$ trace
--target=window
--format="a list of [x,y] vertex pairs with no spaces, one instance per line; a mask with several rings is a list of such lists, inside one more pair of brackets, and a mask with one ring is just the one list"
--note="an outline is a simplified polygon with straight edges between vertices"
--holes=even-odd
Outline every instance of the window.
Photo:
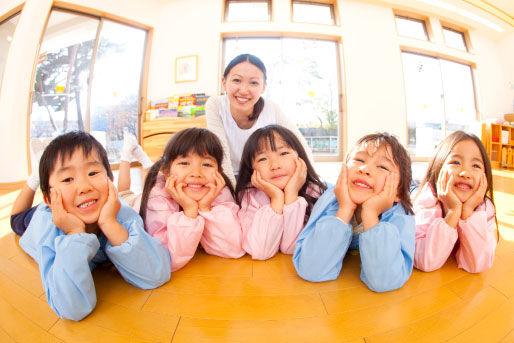
[[225,21],[270,21],[271,15],[271,0],[253,0],[255,1],[247,0],[227,0],[225,10]]
[[427,157],[432,155],[435,148],[445,136],[457,130],[470,130],[477,119],[473,81],[471,67],[467,65],[433,57],[404,52],[402,54],[405,84],[408,128],[408,150],[412,155]]
[[293,21],[298,22],[314,23],[323,24],[327,24],[331,25],[335,24],[334,7],[332,4],[309,2],[301,1],[297,1],[293,0],[292,4],[293,16]]
[[396,15],[395,18],[398,34],[401,36],[419,39],[422,40],[428,40],[428,37],[425,20],[417,19]]
[[75,130],[83,130],[91,133],[102,143],[108,152],[110,163],[118,162],[123,136],[123,129],[126,128],[136,135],[140,105],[140,79],[142,74],[146,37],[146,31],[110,21],[105,19],[53,9],[43,39],[36,71],[30,119],[31,123],[30,132],[31,139],[51,137],[59,133]]
[[338,74],[339,66],[338,42],[334,41],[310,39],[261,37],[263,38],[226,38],[223,43],[224,57],[222,66],[223,70],[232,58],[242,53],[251,53],[262,59],[267,69],[267,83],[266,92],[263,96],[277,103],[288,117],[296,123],[315,155],[332,156],[339,156],[339,114],[340,110],[339,97],[340,91],[339,87],[341,83]]
[[446,46],[454,48],[465,51],[467,51],[467,48],[465,40],[464,33],[459,31],[455,30],[445,27],[443,27],[443,32]]
[[11,41],[12,41],[14,32],[19,19],[19,13],[14,15],[0,23],[0,85],[2,78],[4,69],[7,56]]

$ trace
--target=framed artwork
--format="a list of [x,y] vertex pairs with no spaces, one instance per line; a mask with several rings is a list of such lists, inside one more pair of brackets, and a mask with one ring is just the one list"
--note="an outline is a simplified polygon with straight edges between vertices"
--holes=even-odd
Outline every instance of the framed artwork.
[[197,80],[197,69],[198,69],[197,65],[198,55],[190,55],[192,56],[177,57],[175,63],[175,83],[195,81]]

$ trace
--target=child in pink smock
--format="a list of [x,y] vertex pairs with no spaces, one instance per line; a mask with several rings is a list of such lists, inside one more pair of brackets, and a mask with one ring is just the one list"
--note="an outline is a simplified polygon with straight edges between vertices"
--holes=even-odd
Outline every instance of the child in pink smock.
[[148,172],[145,182],[141,200],[140,213],[143,218],[147,232],[152,236],[158,238],[169,250],[171,257],[171,271],[179,270],[195,255],[199,242],[207,253],[228,258],[238,258],[246,254],[241,245],[242,233],[238,217],[239,208],[234,199],[234,193],[231,183],[221,169],[223,151],[218,138],[211,132],[206,129],[196,128],[189,128],[176,133],[167,144],[161,159],[154,164]]
[[426,175],[414,200],[414,208],[416,224],[416,242],[414,266],[422,271],[432,271],[442,267],[450,255],[454,252],[458,267],[472,273],[478,273],[488,269],[492,266],[498,238],[494,204],[491,166],[485,148],[477,136],[460,131],[456,131],[444,139],[439,146],[434,157],[430,163]]
[[307,221],[314,203],[326,188],[312,166],[302,145],[294,134],[284,127],[277,125],[269,125],[255,131],[248,139],[243,149],[236,188],[236,196],[241,208],[238,214],[243,232],[243,247],[254,259],[261,260],[269,259],[279,251],[286,254],[293,254],[297,237]]

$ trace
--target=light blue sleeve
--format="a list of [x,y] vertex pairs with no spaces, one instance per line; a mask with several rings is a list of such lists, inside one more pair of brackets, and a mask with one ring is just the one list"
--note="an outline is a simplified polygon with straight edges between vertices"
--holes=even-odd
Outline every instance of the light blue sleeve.
[[361,261],[361,280],[372,290],[376,292],[384,292],[394,290],[402,287],[409,278],[412,272],[415,244],[415,225],[414,216],[406,214],[402,205],[398,202],[389,210],[383,213],[379,223],[373,227],[359,235],[359,246]]
[[334,194],[333,187],[326,190],[316,203],[307,224],[299,236],[296,243],[293,258],[294,265],[299,276],[309,281],[318,282],[336,279],[341,271],[344,256],[345,256],[352,238],[352,227],[335,216],[339,206]]
[[143,222],[138,213],[137,213],[122,200],[122,206],[117,217],[118,222],[128,231],[129,235],[128,240],[118,246],[112,246],[108,241],[106,245],[106,254],[116,267],[124,279],[131,284],[142,289],[152,289],[160,286],[170,279],[171,269],[171,262],[169,253],[159,240],[149,235],[144,230]]
[[20,246],[33,257],[38,264],[43,285],[49,305],[60,317],[77,321],[82,319],[90,313],[96,305],[96,296],[94,284],[89,264],[98,251],[100,244],[95,234],[81,233],[66,235],[53,224],[51,210],[44,204],[40,204],[26,231],[20,239]]

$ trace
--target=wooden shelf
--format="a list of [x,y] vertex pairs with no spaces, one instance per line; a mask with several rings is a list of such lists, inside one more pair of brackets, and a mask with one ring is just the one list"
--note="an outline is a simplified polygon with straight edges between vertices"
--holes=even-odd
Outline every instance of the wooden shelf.
[[[508,149],[514,150],[514,131],[514,127],[507,125],[497,124],[493,123],[487,124],[483,123],[482,126],[482,141],[485,147],[493,168],[514,168],[514,156],[509,158]],[[507,162],[511,162],[506,164],[502,164],[502,150],[507,148]],[[512,155],[514,155],[514,151],[513,151]]]
[[162,155],[165,146],[173,134],[183,129],[193,127],[206,127],[206,115],[191,119],[176,117],[159,118],[152,120],[143,122],[142,127],[142,146],[144,150],[153,162],[157,161]]

